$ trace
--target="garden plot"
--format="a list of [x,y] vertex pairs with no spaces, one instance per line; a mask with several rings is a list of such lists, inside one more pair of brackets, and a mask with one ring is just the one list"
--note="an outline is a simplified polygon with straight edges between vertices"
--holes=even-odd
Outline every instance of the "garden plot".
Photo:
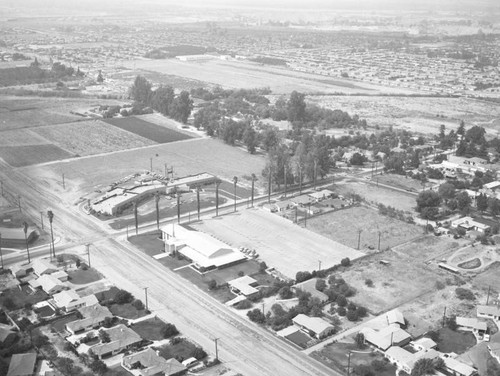
[[408,241],[422,235],[422,229],[418,226],[406,223],[396,219],[381,215],[375,210],[361,206],[335,211],[315,217],[311,218],[306,222],[309,229],[331,239],[353,248],[357,248],[359,232],[361,230],[360,239],[360,249],[372,248],[373,249],[378,249],[378,237],[380,231],[380,248],[385,249]]
[[82,121],[78,122],[41,127],[37,127],[33,131],[54,143],[67,151],[80,156],[84,156],[121,150],[147,146],[155,144],[154,142],[126,131],[111,126],[101,121]]

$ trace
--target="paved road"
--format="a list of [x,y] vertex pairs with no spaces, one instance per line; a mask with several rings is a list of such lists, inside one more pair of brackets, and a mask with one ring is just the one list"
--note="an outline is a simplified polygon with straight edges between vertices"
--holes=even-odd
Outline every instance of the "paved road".
[[[270,333],[233,312],[151,258],[133,248],[124,238],[123,232],[110,232],[102,225],[91,220],[75,206],[69,206],[48,186],[38,186],[19,169],[13,169],[0,161],[0,178],[4,184],[4,189],[21,195],[23,212],[27,212],[34,218],[39,218],[40,210],[52,209],[55,215],[54,224],[54,232],[61,237],[61,242],[56,248],[57,253],[64,251],[82,254],[86,243],[93,243],[91,250],[91,263],[114,283],[130,291],[139,298],[143,295],[142,287],[148,287],[150,307],[167,320],[174,323],[188,337],[197,342],[213,354],[214,350],[213,339],[219,338],[220,358],[231,368],[247,376],[278,375],[336,375],[337,373],[285,343]],[[33,252],[33,258],[48,253],[48,246]],[[7,264],[22,259],[23,255],[16,254],[8,257]],[[145,227],[155,228],[154,224]]]

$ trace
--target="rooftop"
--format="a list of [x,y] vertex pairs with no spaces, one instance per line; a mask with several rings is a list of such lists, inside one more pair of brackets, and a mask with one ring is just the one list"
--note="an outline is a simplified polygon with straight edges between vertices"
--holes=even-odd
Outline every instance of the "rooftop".
[[33,374],[36,361],[36,353],[27,353],[23,354],[16,354],[12,355],[11,361],[8,369],[7,376],[24,376]]
[[297,325],[304,327],[318,334],[323,332],[326,330],[333,328],[333,326],[328,322],[318,317],[310,317],[303,314],[299,314],[291,320]]

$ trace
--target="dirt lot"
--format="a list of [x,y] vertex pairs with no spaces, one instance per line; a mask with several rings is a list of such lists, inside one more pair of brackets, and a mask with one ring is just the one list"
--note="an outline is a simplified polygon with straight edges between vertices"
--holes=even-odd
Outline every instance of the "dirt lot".
[[[369,202],[374,204],[381,203],[387,206],[391,206],[403,211],[413,212],[416,205],[416,196],[409,193],[405,193],[376,185],[376,183],[372,184],[367,182],[366,183],[357,181],[355,180],[348,179],[335,182],[335,191],[342,195],[346,195],[348,193],[355,193],[359,195]],[[376,181],[375,177],[373,181]]]
[[[39,184],[50,187],[63,196],[66,201],[73,202],[95,190],[117,181],[125,176],[150,168],[150,157],[153,157],[153,170],[160,173],[164,173],[164,163],[174,167],[174,175],[178,177],[205,172],[211,173],[229,180],[236,176],[240,179],[238,184],[250,183],[244,178],[252,173],[260,176],[265,163],[264,157],[250,154],[240,149],[226,145],[218,140],[197,138],[180,142],[151,146],[151,147],[112,153],[105,156],[96,156],[78,159],[61,163],[54,163],[46,165],[33,166],[26,169],[25,173],[30,175]],[[60,181],[63,172],[66,178],[66,190],[63,190]]]
[[[381,87],[369,84],[339,79],[334,79],[319,75],[297,72],[284,68],[266,66],[251,62],[214,60],[199,62],[184,62],[174,59],[166,60],[143,60],[129,61],[124,64],[129,68],[133,68],[138,70],[153,71],[181,77],[199,82],[203,82],[228,88],[253,88],[270,87],[274,94],[288,94],[294,90],[309,93],[331,93],[335,92],[360,93],[376,93],[382,90],[389,91],[394,89]],[[406,90],[395,89],[400,92]]]
[[378,179],[379,183],[388,185],[407,190],[414,192],[419,192],[424,188],[420,181],[407,177],[399,175],[393,174],[383,174],[381,175],[376,175],[375,181]]
[[444,124],[448,130],[457,128],[462,119],[468,127],[475,124],[485,127],[489,133],[495,135],[500,128],[500,110],[498,105],[494,103],[467,98],[428,98],[406,97],[366,97],[358,96],[354,97],[346,96],[316,96],[307,98],[308,101],[327,108],[336,109],[340,108],[345,111],[358,114],[361,118],[365,118],[370,126],[387,126],[392,125],[405,129],[429,134],[438,132],[440,124]]
[[348,257],[352,260],[364,255],[364,254],[306,229],[299,227],[291,222],[261,209],[249,209],[225,216],[203,221],[192,226],[200,231],[206,232],[234,247],[242,246],[256,250],[260,257],[268,266],[272,266],[290,278],[295,278],[297,271],[311,270],[318,270],[318,260],[321,261],[322,268],[327,268],[340,263],[341,258]]
[[336,241],[353,248],[357,248],[358,240],[358,231],[361,230],[360,249],[365,249],[369,247],[378,248],[378,235],[379,231],[381,241],[380,248],[385,249],[408,241],[423,234],[421,228],[389,217],[378,214],[376,210],[361,206],[335,211],[309,219],[308,224],[309,229]]
[[72,153],[80,156],[84,156],[140,147],[154,145],[154,142],[145,138],[98,120],[89,120],[70,123],[39,127],[35,128],[33,131],[51,142]]
[[45,144],[43,145],[15,146],[6,146],[0,147],[0,156],[5,162],[14,167],[22,167],[40,163],[50,162],[70,158],[74,155],[52,144]]

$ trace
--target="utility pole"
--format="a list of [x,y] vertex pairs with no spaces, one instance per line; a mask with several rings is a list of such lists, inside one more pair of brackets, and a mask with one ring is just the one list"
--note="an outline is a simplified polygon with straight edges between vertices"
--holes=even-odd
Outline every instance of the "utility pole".
[[153,157],[150,157],[150,170],[152,173],[153,169]]
[[2,237],[0,232],[0,256],[2,271],[4,268],[3,256],[2,251]]
[[21,200],[21,195],[18,195],[18,202],[19,212],[22,213]]
[[357,249],[360,250],[360,242],[362,230],[360,228],[358,231],[358,242]]
[[91,267],[90,254],[90,244],[86,244],[86,247],[88,259],[88,265],[89,269]]
[[268,190],[268,203],[270,203],[270,200],[272,188],[272,172],[271,165],[269,169],[269,173]]
[[159,230],[160,229],[159,224],[159,203],[160,199],[159,192],[156,192],[155,196],[156,214],[157,230]]
[[349,350],[348,357],[348,361],[347,372],[347,376],[351,375],[350,374],[350,365],[351,353]]
[[145,287],[143,288],[145,292],[145,307],[147,311],[148,309],[148,287]]
[[319,266],[318,267],[318,271],[321,271],[321,260],[318,260]]
[[127,224],[126,229],[126,235],[128,241],[129,238],[129,227]]
[[136,237],[138,234],[138,216],[137,205],[137,201],[134,201],[133,203],[133,207],[135,223],[135,227]]
[[489,286],[488,289],[486,304],[487,306],[489,302],[489,300],[491,286]]
[[265,314],[265,303],[262,303],[262,312],[264,316]]
[[44,228],[43,215],[43,211],[40,211],[41,227],[43,231]]
[[29,247],[27,235],[28,229],[28,224],[27,222],[23,222],[23,227],[25,238],[26,247],[28,259],[28,262],[32,261],[30,259]]
[[298,224],[298,208],[299,207],[295,206],[295,223]]
[[65,189],[65,175],[66,174],[62,173],[62,179],[63,189]]
[[256,177],[255,174],[252,174],[252,182],[251,199],[251,207],[255,206],[254,205],[254,185]]
[[200,186],[198,185],[196,189],[197,197],[197,214],[198,222],[200,219]]
[[181,197],[179,193],[176,194],[177,200],[177,215],[178,223],[180,223],[180,214],[181,216],[180,207],[180,197]]
[[215,338],[214,340],[215,344],[215,350],[216,360],[218,360],[218,342],[217,342],[219,338]]

